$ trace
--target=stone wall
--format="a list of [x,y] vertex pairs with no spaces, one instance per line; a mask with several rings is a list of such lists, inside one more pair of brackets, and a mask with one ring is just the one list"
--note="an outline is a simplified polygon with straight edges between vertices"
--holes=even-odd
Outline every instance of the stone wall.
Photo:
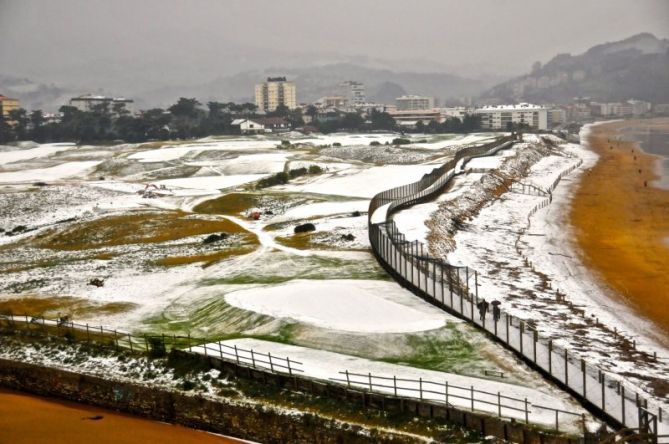
[[268,444],[273,443],[320,443],[325,444],[353,443],[412,443],[418,441],[413,437],[385,432],[383,433],[365,430],[358,426],[309,414],[300,415],[284,413],[274,409],[255,405],[211,400],[196,396],[126,382],[122,382],[36,365],[0,359],[0,386],[39,395],[54,397],[143,416],[149,418]]

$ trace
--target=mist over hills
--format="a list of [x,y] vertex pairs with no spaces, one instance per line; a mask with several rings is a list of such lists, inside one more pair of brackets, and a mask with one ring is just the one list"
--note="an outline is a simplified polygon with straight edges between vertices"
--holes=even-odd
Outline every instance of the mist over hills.
[[[145,62],[139,63],[136,82],[129,81],[133,77],[127,72],[117,76],[118,67],[107,71],[99,65],[100,77],[80,72],[65,82],[54,83],[0,74],[0,93],[18,98],[25,108],[56,111],[72,97],[86,92],[134,98],[136,109],[170,106],[180,97],[196,97],[200,102],[215,101],[253,102],[254,85],[269,76],[284,75],[297,84],[298,102],[312,102],[324,96],[338,94],[337,84],[346,79],[365,82],[368,100],[380,103],[391,103],[401,94],[416,94],[434,96],[442,103],[453,104],[466,97],[478,98],[479,103],[515,102],[522,101],[567,103],[577,96],[588,96],[600,101],[616,101],[633,98],[657,102],[669,102],[669,39],[659,39],[647,32],[619,41],[597,45],[580,55],[559,54],[543,65],[536,63],[531,73],[513,78],[483,74],[476,76],[451,74],[438,69],[446,67],[417,60],[392,63],[384,60],[362,57],[343,58],[335,54],[286,57],[268,56],[264,68],[256,56],[241,58],[221,68],[221,75],[206,81],[207,73],[217,72],[213,64],[191,78],[187,75],[188,67],[180,66],[174,73],[166,74],[155,73],[155,82],[146,82],[150,75]],[[249,68],[242,71],[234,72],[239,68]]]
[[656,102],[669,102],[669,40],[656,38],[652,33],[641,33],[623,40],[594,46],[581,55],[559,54],[544,65],[536,64],[531,73],[509,80],[494,87],[482,94],[485,100],[503,102],[525,101],[543,103],[547,102],[566,103],[578,96],[586,96],[601,101],[618,101],[632,98]]

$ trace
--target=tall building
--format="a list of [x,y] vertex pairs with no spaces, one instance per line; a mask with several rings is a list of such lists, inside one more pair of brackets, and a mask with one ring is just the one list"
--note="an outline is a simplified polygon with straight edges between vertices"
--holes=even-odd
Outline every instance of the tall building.
[[364,104],[366,101],[365,85],[360,82],[349,80],[343,82],[339,84],[339,95],[345,99],[348,106],[354,106]]
[[296,96],[296,88],[293,82],[286,81],[286,77],[268,77],[266,82],[255,85],[255,101],[256,105],[260,111],[269,112],[274,112],[281,104],[292,110],[297,107]]
[[434,107],[434,98],[432,97],[412,95],[407,95],[396,98],[397,111],[417,110],[421,110],[430,109]]
[[486,106],[476,109],[474,113],[481,116],[481,127],[485,129],[506,130],[513,124],[525,124],[533,129],[544,130],[548,130],[548,110],[541,106],[525,103],[521,103],[516,105],[508,105]]
[[72,98],[69,102],[69,105],[74,107],[83,112],[90,112],[97,106],[106,104],[108,108],[109,112],[114,112],[117,106],[122,106],[127,112],[132,112],[132,106],[134,102],[132,99],[110,97],[98,95],[87,94]]
[[20,107],[18,99],[13,99],[0,94],[0,115],[3,119],[7,119],[10,111],[17,109]]

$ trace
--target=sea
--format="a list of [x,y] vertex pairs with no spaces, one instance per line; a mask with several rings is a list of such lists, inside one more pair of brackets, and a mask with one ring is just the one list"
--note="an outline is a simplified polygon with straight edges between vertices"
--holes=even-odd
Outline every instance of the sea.
[[622,136],[626,140],[638,142],[644,152],[661,157],[658,161],[656,173],[661,177],[656,181],[651,185],[664,189],[669,189],[669,126],[662,127],[654,126],[645,126],[641,124],[637,126],[625,128],[622,132]]

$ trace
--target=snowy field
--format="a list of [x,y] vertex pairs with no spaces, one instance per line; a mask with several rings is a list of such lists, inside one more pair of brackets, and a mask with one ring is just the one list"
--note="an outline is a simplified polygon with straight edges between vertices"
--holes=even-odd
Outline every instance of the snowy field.
[[[268,136],[201,139],[194,142],[94,147],[63,144],[0,150],[0,204],[7,214],[0,223],[0,309],[21,312],[35,310],[52,317],[68,312],[77,322],[96,323],[136,332],[188,334],[215,339],[231,335],[271,337],[281,342],[368,359],[402,363],[456,374],[479,377],[490,371],[505,373],[504,382],[520,384],[554,396],[554,388],[504,350],[470,327],[440,311],[393,283],[369,252],[366,212],[369,200],[375,193],[420,179],[463,146],[488,142],[494,134],[413,136],[414,145],[387,146],[398,134],[336,134],[324,136],[304,136],[290,133],[277,138]],[[436,201],[409,209],[396,216],[397,224],[414,239],[429,239],[431,221],[444,204],[468,198],[486,173],[470,172],[457,177],[450,188]],[[321,166],[322,172],[292,178],[288,184],[259,189],[257,181],[277,173],[313,165]],[[514,158],[513,149],[492,158],[472,161],[466,169],[491,170]],[[296,225],[312,223],[315,231],[294,234]],[[548,179],[538,170],[537,185]],[[90,284],[95,278],[104,281],[101,287]]]
[[[393,377],[398,381],[397,395],[418,399],[421,382],[425,391],[422,395],[423,399],[443,402],[445,393],[444,385],[447,381],[449,385],[449,403],[465,410],[471,409],[471,389],[489,393],[475,393],[474,398],[484,402],[475,402],[475,409],[494,415],[498,414],[498,408],[495,404],[498,392],[503,398],[502,404],[511,407],[502,409],[503,417],[525,421],[524,400],[528,400],[529,419],[532,423],[551,428],[555,425],[555,411],[538,407],[540,406],[572,412],[576,415],[563,415],[560,419],[561,429],[576,433],[582,429],[581,414],[588,414],[584,409],[558,390],[546,392],[522,386],[478,378],[414,368],[406,366],[373,361],[325,351],[252,339],[225,340],[220,343],[228,354],[235,346],[241,359],[249,364],[254,362],[250,352],[265,354],[270,353],[276,362],[280,363],[288,357],[293,363],[293,367],[302,370],[296,374],[326,381],[341,380],[342,385],[347,383],[344,371],[361,376],[349,376],[349,380],[355,388],[368,389],[369,380],[367,375],[371,373],[375,391],[391,394],[395,392]],[[220,347],[218,343],[206,344],[208,354],[215,356]],[[204,347],[193,347],[192,352],[205,354]],[[588,427],[596,429],[599,424],[588,419]],[[262,367],[268,367],[268,363],[262,363]]]
[[[430,248],[445,256],[450,263],[468,266],[478,271],[478,294],[489,301],[498,300],[505,311],[536,326],[543,337],[552,338],[555,344],[577,352],[590,362],[626,379],[631,387],[642,387],[668,408],[667,396],[662,386],[669,371],[669,351],[666,346],[666,338],[660,338],[648,323],[638,318],[619,302],[612,298],[610,292],[580,261],[566,217],[568,205],[579,176],[594,164],[597,156],[578,144],[564,144],[542,153],[540,158],[528,151],[523,161],[507,155],[496,167],[509,177],[542,189],[548,189],[561,172],[583,161],[582,166],[561,181],[554,193],[552,203],[528,218],[534,208],[545,200],[547,196],[525,194],[509,190],[496,197],[492,197],[493,187],[484,188],[486,180],[496,183],[491,179],[469,181],[468,199],[448,200],[441,196],[439,209],[432,212],[432,219],[440,222],[439,226],[433,226]],[[441,229],[451,217],[465,217],[467,223],[453,231]],[[396,216],[396,222],[410,233],[416,232],[406,221],[403,212]],[[454,183],[455,188],[467,178],[461,176]],[[629,350],[633,340],[639,352]],[[657,362],[651,357],[654,351],[660,358]],[[417,239],[426,239],[422,231]]]

